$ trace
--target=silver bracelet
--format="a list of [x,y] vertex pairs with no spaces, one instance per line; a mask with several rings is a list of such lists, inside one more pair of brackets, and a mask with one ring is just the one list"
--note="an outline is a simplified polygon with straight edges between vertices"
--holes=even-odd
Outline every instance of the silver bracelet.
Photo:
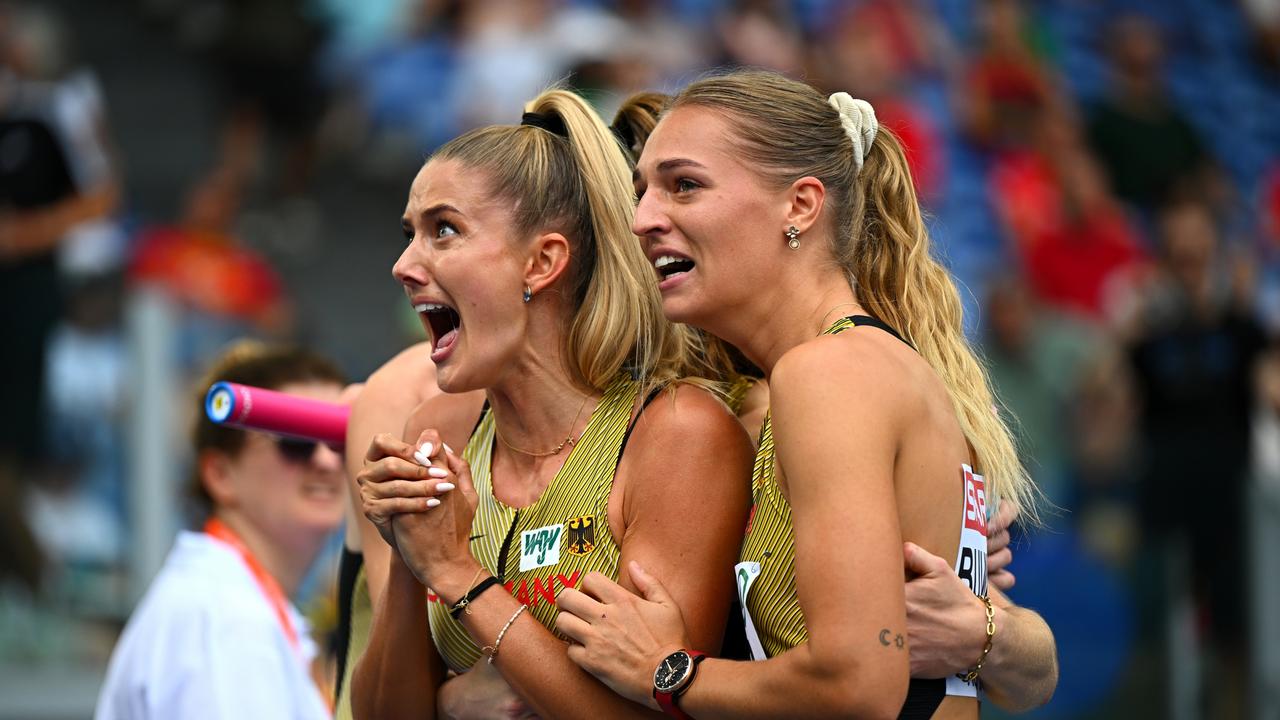
[[522,603],[513,614],[498,634],[494,644],[491,648],[487,646],[483,649],[492,649],[487,660],[489,664],[493,663],[498,654],[500,645],[506,633],[519,616],[529,608]]

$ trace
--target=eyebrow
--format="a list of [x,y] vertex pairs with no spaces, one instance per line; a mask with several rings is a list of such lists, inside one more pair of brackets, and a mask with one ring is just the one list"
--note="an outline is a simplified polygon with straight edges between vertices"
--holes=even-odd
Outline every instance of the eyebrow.
[[[691,159],[683,158],[674,158],[659,162],[655,167],[655,172],[660,173],[683,167],[693,167],[706,170],[706,166]],[[640,177],[640,172],[638,167],[633,172],[633,183],[639,181]]]
[[[463,213],[455,207],[446,203],[439,203],[423,210],[419,216],[424,220],[439,214],[446,212],[453,212],[459,215],[463,215]],[[406,214],[402,219],[402,224],[406,225],[411,224],[410,217]]]

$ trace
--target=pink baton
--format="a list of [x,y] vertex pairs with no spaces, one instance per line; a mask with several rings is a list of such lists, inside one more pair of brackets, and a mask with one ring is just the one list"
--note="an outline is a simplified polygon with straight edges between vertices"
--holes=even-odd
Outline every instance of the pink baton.
[[211,386],[206,396],[206,414],[212,422],[249,430],[255,430],[301,439],[322,442],[337,450],[343,449],[350,410],[348,406],[305,398],[275,391],[229,382],[217,382]]

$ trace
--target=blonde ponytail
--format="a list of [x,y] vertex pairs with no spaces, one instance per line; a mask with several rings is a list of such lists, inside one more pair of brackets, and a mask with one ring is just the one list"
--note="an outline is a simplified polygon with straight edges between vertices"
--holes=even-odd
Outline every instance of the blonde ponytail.
[[974,451],[977,470],[985,475],[992,495],[1017,504],[1028,522],[1038,523],[1039,493],[1020,460],[1009,427],[999,413],[986,371],[963,334],[961,299],[948,271],[931,255],[926,227],[903,150],[895,134],[881,127],[866,158],[859,180],[862,196],[851,222],[861,230],[860,237],[837,248],[841,265],[850,269],[857,299],[869,313],[899,330],[938,374],[946,385],[963,431]]

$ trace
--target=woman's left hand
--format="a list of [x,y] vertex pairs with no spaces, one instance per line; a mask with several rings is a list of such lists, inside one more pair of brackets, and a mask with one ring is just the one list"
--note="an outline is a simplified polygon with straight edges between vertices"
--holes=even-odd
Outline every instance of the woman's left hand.
[[984,604],[959,577],[945,560],[908,541],[904,546],[906,569],[917,576],[906,583],[906,601],[911,677],[940,678],[968,670],[979,659],[985,640],[986,617]]
[[568,657],[618,694],[653,709],[659,709],[652,695],[654,672],[664,657],[679,649],[690,649],[681,612],[662,584],[633,561],[627,564],[633,583],[645,596],[639,597],[599,573],[592,572],[583,580],[581,592],[573,589],[564,589],[556,600],[560,610],[555,629],[571,639]]
[[426,512],[397,514],[391,521],[398,551],[418,580],[441,596],[451,601],[463,596],[470,588],[462,586],[473,579],[479,565],[470,552],[470,536],[477,503],[477,496],[473,487],[469,465],[445,446],[435,430],[424,430],[418,440],[419,449],[429,442],[429,453],[418,457],[419,462],[429,459],[431,467],[444,469],[449,474],[440,481],[452,483],[456,489],[438,496],[440,503]]

